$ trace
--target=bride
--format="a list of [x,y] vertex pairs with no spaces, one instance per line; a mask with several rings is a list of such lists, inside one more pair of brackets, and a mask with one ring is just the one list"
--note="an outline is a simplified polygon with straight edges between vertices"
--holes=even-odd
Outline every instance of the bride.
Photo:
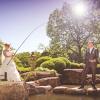
[[[8,44],[8,43],[4,44],[3,56],[4,56],[4,59],[2,64],[0,68],[0,75],[4,75],[5,72],[7,72],[7,81],[21,81],[20,76],[16,68],[16,66],[13,60],[10,59],[11,59],[14,53],[12,52],[10,44]],[[0,76],[0,80],[2,76]],[[9,61],[10,61],[10,64]],[[10,60],[11,60],[11,61]]]

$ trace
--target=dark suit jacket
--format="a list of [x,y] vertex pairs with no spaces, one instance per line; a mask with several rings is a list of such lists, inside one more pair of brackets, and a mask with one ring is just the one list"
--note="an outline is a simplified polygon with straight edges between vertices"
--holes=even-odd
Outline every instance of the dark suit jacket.
[[94,60],[95,59],[96,60],[96,64],[99,63],[99,58],[98,60],[99,56],[99,53],[97,48],[93,48],[90,54],[90,49],[88,49],[86,50],[85,59],[85,64],[89,63],[89,60]]

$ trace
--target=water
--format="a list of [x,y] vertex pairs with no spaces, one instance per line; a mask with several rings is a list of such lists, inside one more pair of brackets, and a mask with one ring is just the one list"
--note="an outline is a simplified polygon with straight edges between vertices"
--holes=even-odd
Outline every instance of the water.
[[[100,96],[91,96],[81,95],[83,96],[77,95],[56,95],[52,94],[49,94],[45,95],[35,95],[30,97],[29,100],[100,100]],[[66,85],[66,86],[71,88],[72,87],[78,87],[80,86],[70,85]],[[85,87],[85,88],[89,88],[92,86],[90,85],[86,86]],[[99,84],[95,86],[98,88],[100,88],[100,84]]]
[[29,100],[100,100],[100,96],[97,97],[96,95],[96,97],[94,96],[95,97],[91,96],[79,96],[65,95],[54,95],[50,94],[52,95],[48,94],[50,95],[39,95],[31,96]]

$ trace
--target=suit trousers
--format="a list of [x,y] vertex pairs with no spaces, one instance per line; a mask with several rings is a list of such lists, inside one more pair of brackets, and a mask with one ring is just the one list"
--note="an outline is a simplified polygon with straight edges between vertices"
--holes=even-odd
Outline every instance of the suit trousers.
[[85,67],[82,72],[81,81],[81,85],[84,86],[86,81],[87,74],[90,73],[92,74],[92,83],[91,84],[95,85],[96,71],[96,69],[97,63],[93,62],[90,62],[86,63]]

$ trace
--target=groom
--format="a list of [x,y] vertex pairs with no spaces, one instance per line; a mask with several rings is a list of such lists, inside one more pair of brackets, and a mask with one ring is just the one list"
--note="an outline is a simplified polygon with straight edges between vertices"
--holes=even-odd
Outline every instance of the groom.
[[85,88],[84,87],[86,79],[86,77],[89,71],[90,72],[91,70],[92,74],[92,81],[91,86],[92,84],[93,89],[96,89],[95,85],[95,81],[96,69],[98,61],[99,56],[98,49],[94,47],[94,45],[93,41],[89,40],[87,46],[87,48],[85,56],[85,67],[82,72],[81,83],[81,85],[79,89]]

